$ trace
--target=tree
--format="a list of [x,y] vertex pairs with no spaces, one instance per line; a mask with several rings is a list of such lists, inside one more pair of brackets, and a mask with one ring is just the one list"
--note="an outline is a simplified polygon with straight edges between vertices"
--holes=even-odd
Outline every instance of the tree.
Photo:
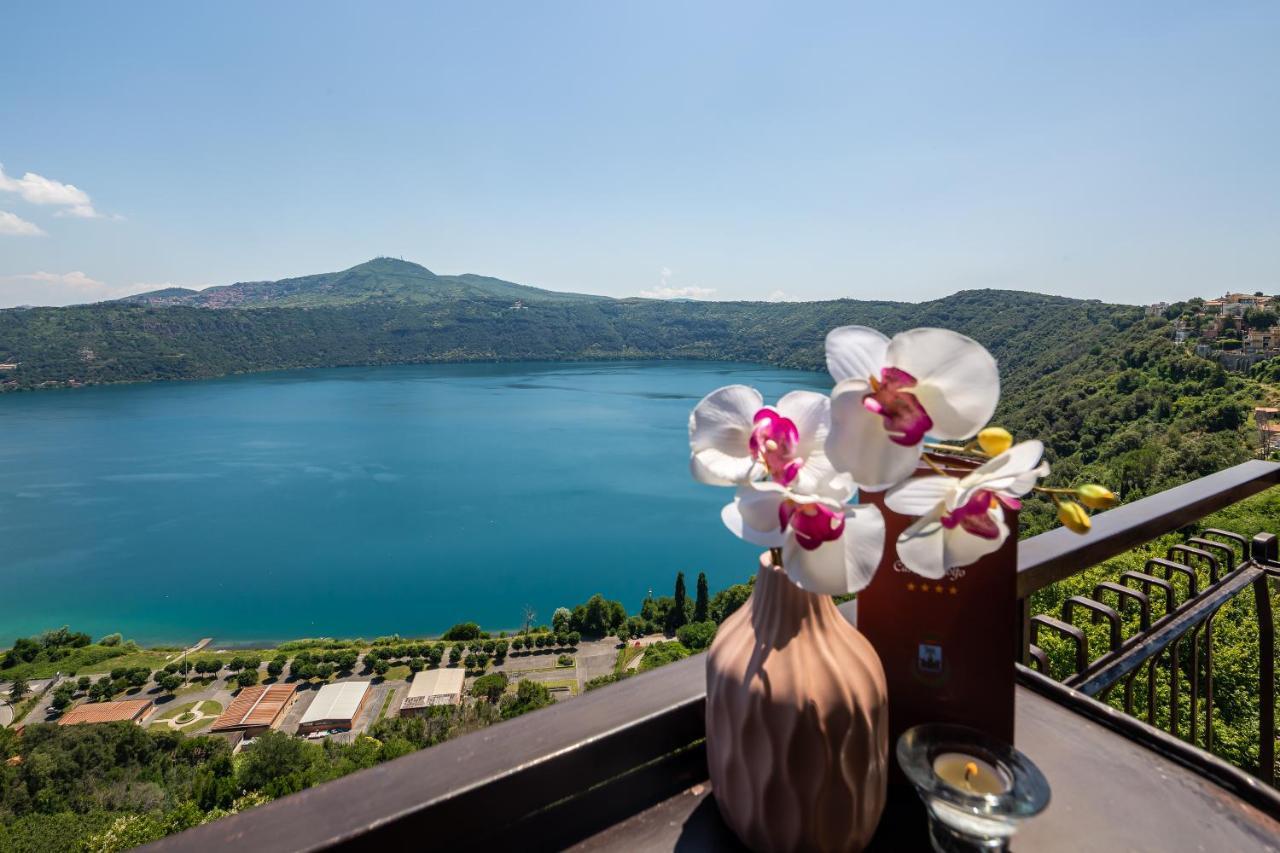
[[568,644],[572,647],[576,647],[580,644],[581,636],[578,631],[570,631],[567,636],[568,638]]
[[571,628],[587,636],[603,637],[613,635],[619,625],[624,624],[627,617],[626,610],[620,602],[606,599],[598,593],[589,598],[587,602],[575,607],[571,621]]
[[716,622],[709,621],[691,622],[679,628],[676,633],[677,638],[681,644],[694,651],[699,651],[708,647],[714,638],[717,628]]
[[69,682],[64,682],[55,689],[51,704],[54,709],[61,711],[70,705],[73,700],[75,690],[74,685]]
[[568,629],[572,614],[568,608],[560,607],[554,611],[552,618],[552,629],[557,632],[562,632]]
[[172,693],[181,687],[183,680],[181,676],[175,673],[170,673],[161,677],[158,682],[161,689],[167,693]]
[[282,656],[278,656],[269,662],[267,666],[267,671],[269,676],[277,678],[282,674],[287,660]]
[[80,692],[85,693],[91,688],[91,680],[89,676],[85,675],[79,677],[76,684],[77,690]]
[[750,595],[753,588],[751,584],[737,584],[720,591],[712,598],[709,611],[709,618],[717,623],[721,623],[746,602]]
[[463,654],[463,650],[461,644],[456,644],[450,647],[449,656],[449,661],[451,665],[457,665],[462,658]]
[[236,676],[236,681],[240,687],[248,687],[258,683],[259,675],[257,669],[242,669]]
[[479,699],[484,699],[491,703],[497,703],[505,691],[508,684],[508,678],[506,674],[500,672],[496,672],[477,677],[473,683],[471,689],[472,695]]
[[129,670],[126,679],[129,685],[133,687],[143,687],[151,678],[151,671],[143,666]]
[[115,647],[120,645],[123,639],[121,633],[114,633],[105,636],[99,640],[99,645],[106,647]]
[[686,586],[683,572],[677,572],[674,594],[674,604],[668,615],[666,630],[668,634],[673,634],[688,621],[686,610],[688,604]]
[[374,672],[379,676],[385,676],[391,667],[389,661],[380,659],[373,665]]
[[12,702],[15,703],[19,702],[28,691],[28,683],[24,678],[15,677],[12,682],[9,694]]
[[426,665],[424,659],[419,656],[412,657],[407,665],[412,673],[416,673],[422,671]]
[[501,715],[503,719],[509,719],[554,703],[553,699],[548,688],[541,683],[528,679],[522,679],[519,684],[515,696],[505,695],[501,701]]
[[704,622],[708,620],[709,616],[709,599],[708,584],[705,572],[700,572],[697,579],[696,590],[696,596],[693,619],[694,622]]
[[447,640],[470,640],[479,638],[481,632],[477,623],[470,622],[456,624],[442,635],[442,639]]
[[[312,677],[320,678],[322,680],[327,680],[335,673],[335,666],[329,662],[322,662],[317,664],[313,664],[311,669]],[[379,664],[386,665],[386,661],[379,661]]]

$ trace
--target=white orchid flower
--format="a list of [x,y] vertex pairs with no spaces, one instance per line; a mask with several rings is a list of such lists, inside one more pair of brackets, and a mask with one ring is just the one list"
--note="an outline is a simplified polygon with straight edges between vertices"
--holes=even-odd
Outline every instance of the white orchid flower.
[[831,428],[825,447],[827,457],[837,470],[849,472],[865,489],[881,490],[901,482],[911,475],[919,463],[925,434],[941,439],[953,440],[971,437],[991,419],[999,398],[999,376],[995,360],[981,345],[969,338],[945,329],[922,328],[903,332],[890,340],[876,330],[859,326],[846,326],[831,330],[826,339],[827,369],[837,384],[831,395]]
[[691,448],[691,472],[696,480],[713,485],[738,486],[765,476],[785,486],[794,486],[802,492],[812,492],[837,475],[826,458],[824,446],[829,428],[830,399],[825,395],[808,391],[793,391],[782,397],[774,407],[765,406],[762,395],[754,389],[743,385],[729,385],[711,392],[698,403],[689,417],[689,436]]
[[885,505],[894,512],[920,518],[903,531],[897,541],[897,554],[903,565],[917,574],[933,579],[944,578],[948,569],[968,565],[999,548],[1010,535],[1003,508],[1018,509],[1021,505],[1020,498],[1032,489],[1038,480],[1049,473],[1049,465],[1040,461],[1044,444],[1033,440],[1019,443],[989,460],[962,478],[941,475],[911,479],[889,491],[885,497]]
[[750,482],[740,487],[734,501],[722,510],[722,520],[733,533],[746,541],[766,547],[782,549],[782,567],[792,581],[809,592],[820,594],[842,594],[859,591],[870,582],[880,562],[884,545],[885,527],[881,511],[873,505],[848,505],[856,487],[847,475],[840,475],[809,493],[774,482]]

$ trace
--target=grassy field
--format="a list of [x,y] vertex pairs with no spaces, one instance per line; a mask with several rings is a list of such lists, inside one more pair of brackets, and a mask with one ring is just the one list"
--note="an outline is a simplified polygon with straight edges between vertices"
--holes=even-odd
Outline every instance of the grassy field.
[[539,682],[549,689],[567,688],[573,696],[578,694],[578,684],[576,679],[561,679],[559,680],[549,680]]
[[174,649],[140,649],[124,646],[103,646],[95,643],[80,648],[71,649],[68,655],[56,660],[47,660],[43,654],[34,661],[22,663],[8,669],[0,670],[0,681],[9,681],[18,676],[27,680],[47,678],[58,672],[65,674],[94,674],[107,672],[117,666],[132,667],[145,666],[152,669],[162,667],[168,658],[179,651]]
[[410,668],[406,665],[399,665],[391,667],[383,677],[385,681],[406,680],[410,678],[411,672]]

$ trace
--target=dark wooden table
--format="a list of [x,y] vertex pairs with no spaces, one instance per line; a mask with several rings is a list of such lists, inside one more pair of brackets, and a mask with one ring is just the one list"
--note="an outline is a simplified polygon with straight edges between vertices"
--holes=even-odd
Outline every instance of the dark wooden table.
[[[1044,813],[1023,825],[1012,846],[1018,851],[1203,851],[1207,853],[1244,853],[1248,851],[1280,851],[1280,822],[1181,765],[1021,686],[1017,693],[1016,745],[1040,767],[1052,786],[1052,800]],[[572,850],[613,852],[743,850],[720,819],[709,784],[701,784],[599,832]],[[875,851],[928,850],[923,810],[912,791],[895,791],[872,846]]]

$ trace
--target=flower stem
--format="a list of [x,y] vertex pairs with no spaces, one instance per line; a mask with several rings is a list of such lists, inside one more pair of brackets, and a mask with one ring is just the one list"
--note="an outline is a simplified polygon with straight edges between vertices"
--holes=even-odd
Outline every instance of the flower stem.
[[990,455],[970,445],[968,446],[941,444],[927,442],[923,445],[927,450],[976,457],[983,459],[990,459]]

